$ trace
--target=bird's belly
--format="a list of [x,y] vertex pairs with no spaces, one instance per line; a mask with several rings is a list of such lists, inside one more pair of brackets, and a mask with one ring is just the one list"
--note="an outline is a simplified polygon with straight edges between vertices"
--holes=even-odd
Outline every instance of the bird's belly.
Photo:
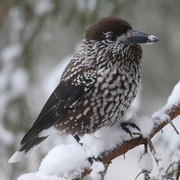
[[109,126],[113,125],[117,121],[119,121],[126,111],[135,97],[137,92],[138,83],[136,79],[131,82],[126,80],[124,81],[118,82],[106,85],[102,83],[94,86],[75,106],[71,109],[69,111],[65,116],[60,119],[62,125],[58,128],[66,132],[66,133],[82,135],[86,133],[91,133],[104,126]]
[[137,93],[138,83],[136,83],[135,79],[133,82],[129,82],[128,80],[124,81],[109,84],[105,89],[103,84],[99,86],[99,89],[104,89],[101,91],[94,90],[94,93],[92,93],[92,101],[94,106],[92,106],[93,112],[92,118],[90,119],[97,119],[97,123],[99,124],[99,127],[104,126],[109,126],[113,125],[116,121],[120,121],[121,118],[127,110],[134,99]]

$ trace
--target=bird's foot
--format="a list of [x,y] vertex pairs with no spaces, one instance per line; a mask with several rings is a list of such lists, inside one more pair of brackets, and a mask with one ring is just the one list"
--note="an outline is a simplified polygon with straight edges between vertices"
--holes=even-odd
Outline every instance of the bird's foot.
[[97,162],[102,162],[102,159],[100,157],[94,158],[96,157],[89,157],[88,160],[90,163],[92,165],[94,161]]
[[[102,159],[100,157],[94,158],[96,157],[89,157],[88,160],[90,163],[92,165],[94,161],[98,162],[102,162]],[[80,143],[80,139],[78,135],[77,134],[73,136],[77,142],[78,143],[82,146],[83,146],[83,143]]]
[[141,131],[139,127],[135,124],[130,122],[123,122],[125,123],[121,123],[121,126],[123,130],[131,136],[132,139],[132,133],[129,128],[130,127],[137,129],[139,132]]

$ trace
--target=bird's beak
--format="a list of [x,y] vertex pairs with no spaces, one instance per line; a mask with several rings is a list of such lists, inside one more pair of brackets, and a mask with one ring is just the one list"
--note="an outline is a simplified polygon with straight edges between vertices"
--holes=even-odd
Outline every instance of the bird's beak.
[[158,41],[159,40],[156,36],[152,35],[150,35],[140,32],[132,30],[128,30],[127,35],[124,41],[124,43],[129,44],[138,44],[140,43],[151,44]]

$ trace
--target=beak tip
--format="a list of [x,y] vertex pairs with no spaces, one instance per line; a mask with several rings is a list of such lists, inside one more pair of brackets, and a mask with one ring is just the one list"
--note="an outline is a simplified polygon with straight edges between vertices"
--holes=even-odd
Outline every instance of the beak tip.
[[152,35],[149,35],[148,38],[148,42],[147,43],[149,44],[159,41],[159,40],[156,36]]

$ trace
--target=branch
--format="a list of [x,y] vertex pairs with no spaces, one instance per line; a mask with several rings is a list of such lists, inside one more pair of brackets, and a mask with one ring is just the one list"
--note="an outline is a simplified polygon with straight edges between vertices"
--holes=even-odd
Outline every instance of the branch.
[[[169,107],[166,106],[170,106],[168,104],[159,111],[151,118],[154,123],[154,127],[152,131],[149,136],[150,139],[165,127],[169,122],[170,121],[174,120],[179,114],[180,116],[180,103],[177,105],[173,105]],[[108,152],[104,152],[102,155],[102,160],[103,164],[108,164],[115,158],[119,156],[124,154],[131,149],[142,144],[146,143],[146,141],[141,135],[140,137],[132,139],[129,141],[124,142],[124,143],[112,150]],[[85,170],[82,174],[82,178],[84,177],[92,171],[89,169],[85,169]],[[165,117],[167,118],[164,118]]]

